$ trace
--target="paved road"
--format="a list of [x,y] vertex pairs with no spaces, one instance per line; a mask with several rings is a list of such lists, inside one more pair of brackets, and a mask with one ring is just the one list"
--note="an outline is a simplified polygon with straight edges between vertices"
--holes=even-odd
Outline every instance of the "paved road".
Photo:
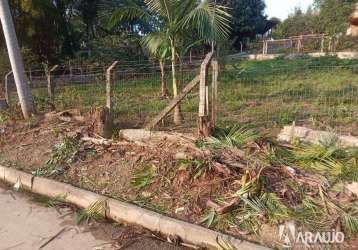
[[[80,227],[75,224],[73,215],[68,208],[59,211],[53,208],[49,208],[33,201],[29,195],[15,192],[6,188],[0,184],[0,250],[25,250],[40,249],[63,250],[96,250],[121,249],[183,249],[161,241],[150,238],[143,231],[139,233],[135,229],[108,223],[95,224]],[[49,241],[52,237],[54,239]]]

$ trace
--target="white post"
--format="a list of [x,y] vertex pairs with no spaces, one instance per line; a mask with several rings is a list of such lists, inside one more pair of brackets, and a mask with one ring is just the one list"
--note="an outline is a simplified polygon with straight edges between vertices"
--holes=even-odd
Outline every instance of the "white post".
[[18,95],[24,117],[25,119],[29,118],[34,111],[33,102],[31,91],[26,78],[24,67],[16,34],[8,2],[8,0],[0,0],[0,18],[7,46],[10,61],[14,77]]

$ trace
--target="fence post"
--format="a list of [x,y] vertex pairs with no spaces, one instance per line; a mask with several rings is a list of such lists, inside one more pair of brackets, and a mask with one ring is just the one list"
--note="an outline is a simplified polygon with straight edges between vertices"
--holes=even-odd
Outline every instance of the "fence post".
[[29,76],[30,86],[32,83],[32,79],[33,81],[32,76],[32,70],[33,69],[29,68]]
[[71,63],[70,62],[68,63],[69,69],[69,81],[72,82],[73,78],[73,72]]
[[206,56],[201,66],[200,72],[200,76],[199,101],[199,121],[198,128],[199,136],[207,137],[211,134],[212,130],[211,124],[208,117],[207,96],[208,98],[207,90],[207,86],[208,70],[209,64],[213,56],[212,52]]
[[266,40],[263,40],[263,49],[262,54],[265,55],[266,51]]
[[52,73],[58,68],[58,65],[55,65],[49,70],[47,75],[48,91],[48,95],[51,103],[55,102],[54,101],[55,89],[55,84]]
[[106,106],[100,110],[98,117],[100,118],[98,122],[100,122],[102,127],[100,133],[101,133],[103,137],[107,138],[111,137],[113,125],[113,92],[114,76],[114,72],[113,72],[115,68],[119,62],[115,61],[106,71]]
[[211,125],[213,128],[216,126],[218,107],[218,79],[219,69],[219,65],[217,60],[213,60],[212,63],[212,102]]
[[9,77],[13,72],[11,71],[9,72],[5,75],[5,98],[8,106],[10,107],[10,91],[8,79]]
[[301,53],[302,45],[302,37],[298,38],[297,48],[297,52],[300,53]]
[[113,71],[119,62],[117,61],[116,61],[107,69],[106,74],[106,108],[107,108],[109,113],[111,113],[113,108],[113,88],[114,76]]

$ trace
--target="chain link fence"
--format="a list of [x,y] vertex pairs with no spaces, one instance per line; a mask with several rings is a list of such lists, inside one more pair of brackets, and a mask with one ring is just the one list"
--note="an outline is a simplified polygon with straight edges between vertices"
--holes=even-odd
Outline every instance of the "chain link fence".
[[[329,61],[315,65],[311,63],[311,59],[307,59],[285,66],[283,62],[278,66],[268,62],[258,66],[250,66],[243,62],[222,66],[219,75],[219,103],[218,126],[230,126],[238,124],[258,129],[272,135],[276,134],[282,127],[294,123],[316,129],[333,130],[338,133],[345,134],[358,135],[358,62],[350,61]],[[159,67],[154,65],[145,67],[125,68],[120,63],[114,75],[114,106],[115,122],[119,128],[141,128],[147,123],[169,103],[170,99],[161,97],[161,88],[162,80]],[[86,112],[93,107],[104,106],[106,102],[105,79],[105,68],[102,66],[85,69],[60,67],[53,77],[56,84],[54,104],[57,110],[62,110],[78,108]],[[181,103],[183,122],[181,126],[174,126],[172,116],[168,116],[159,125],[159,129],[187,131],[195,131],[197,126],[199,95],[196,87]],[[47,90],[47,76],[44,70],[28,72],[37,111],[46,112],[51,110]],[[181,89],[199,73],[200,61],[178,67],[178,77]],[[172,97],[171,85],[172,78],[169,64],[167,65],[165,79]],[[10,89],[15,90],[11,75],[8,80]],[[11,91],[12,104],[17,102],[15,92]]]

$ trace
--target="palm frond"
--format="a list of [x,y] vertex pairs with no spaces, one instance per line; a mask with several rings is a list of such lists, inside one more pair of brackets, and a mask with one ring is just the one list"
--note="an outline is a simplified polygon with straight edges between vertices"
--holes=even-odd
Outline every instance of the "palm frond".
[[334,148],[326,148],[320,145],[312,144],[304,144],[293,151],[294,156],[297,161],[307,162],[311,162],[317,160],[321,160],[331,158],[334,153],[336,149]]
[[220,148],[231,147],[240,147],[245,145],[249,143],[253,143],[261,137],[255,130],[243,127],[241,127],[237,125],[227,129],[220,129],[220,128],[216,130],[214,137],[210,138],[210,140],[209,144],[212,144],[212,146]]
[[96,220],[102,219],[105,217],[106,211],[106,204],[107,204],[106,200],[99,200],[95,202],[88,207],[76,213],[76,223],[79,224],[80,224],[85,221],[88,223],[89,221],[93,219]]
[[219,237],[218,235],[216,241],[219,246],[220,246],[219,250],[235,250],[236,248],[229,243],[229,242],[224,239],[219,238]]
[[173,21],[174,13],[178,10],[174,8],[176,2],[178,2],[179,1],[171,0],[145,0],[145,2],[151,12],[159,14],[161,16],[171,22]]
[[153,183],[154,181],[154,179],[157,175],[156,167],[153,165],[147,165],[149,166],[145,166],[144,168],[137,171],[133,175],[131,182],[132,186],[137,189],[141,189]]
[[143,37],[141,44],[148,49],[149,52],[153,55],[160,58],[165,58],[169,56],[170,48],[168,38],[164,32],[153,32]]
[[284,205],[281,200],[276,194],[272,193],[265,193],[261,199],[264,200],[267,212],[267,216],[270,222],[277,222],[284,219],[288,219],[290,216],[290,212],[287,206]]
[[200,222],[200,224],[206,224],[204,225],[208,228],[211,228],[213,226],[215,218],[216,218],[216,213],[213,211],[212,211],[208,213],[208,215],[203,218]]
[[209,42],[211,42],[225,39],[229,37],[231,28],[230,25],[231,15],[227,13],[227,8],[223,6],[214,4],[213,2],[207,0],[203,0],[197,7],[191,10],[183,19],[180,24],[181,27],[193,27],[197,29],[199,36]]
[[143,7],[139,6],[132,2],[128,1],[126,5],[119,8],[112,14],[109,20],[108,24],[108,28],[112,28],[121,23],[125,21],[131,21],[139,19],[142,20],[147,20],[149,23],[149,20],[153,18],[152,17]]
[[330,158],[326,159],[323,159],[320,161],[313,162],[311,165],[311,169],[321,173],[325,173],[329,174],[330,177],[337,177],[341,175],[343,173],[343,169],[345,168],[344,164],[340,162]]
[[342,222],[345,232],[346,232],[351,235],[355,235],[358,234],[358,217],[356,216],[351,215],[348,213],[344,213],[342,217]]

